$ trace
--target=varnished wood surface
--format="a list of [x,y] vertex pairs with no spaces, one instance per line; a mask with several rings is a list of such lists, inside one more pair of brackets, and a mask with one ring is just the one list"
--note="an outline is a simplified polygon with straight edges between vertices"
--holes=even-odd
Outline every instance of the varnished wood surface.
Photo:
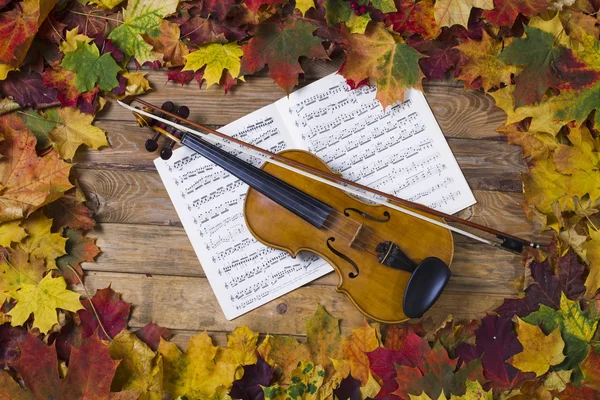
[[[340,317],[344,335],[364,319],[343,294],[334,291],[338,279],[335,274],[328,275],[233,321],[225,319],[153,164],[156,155],[146,153],[142,146],[150,133],[135,126],[131,114],[110,102],[98,118],[97,125],[106,131],[112,147],[96,151],[80,151],[77,155],[76,173],[99,223],[90,236],[96,236],[103,252],[94,263],[86,263],[88,289],[92,291],[110,285],[134,305],[130,325],[134,329],[152,321],[173,330],[175,342],[184,348],[190,336],[206,329],[218,344],[226,344],[226,331],[243,324],[263,333],[291,334],[301,340],[305,333],[305,322],[320,301],[334,316]],[[492,98],[477,92],[465,92],[459,82],[433,82],[425,86],[426,97],[479,203],[461,212],[461,217],[543,243],[547,242],[547,235],[534,234],[534,227],[526,220],[520,204],[523,200],[519,173],[525,171],[519,148],[508,144],[495,130],[505,119],[503,112],[494,107]],[[456,246],[452,268],[453,276],[445,292],[429,314],[431,327],[451,314],[458,318],[480,317],[500,304],[503,298],[517,295],[515,284],[524,273],[519,256],[487,247],[455,235]],[[266,76],[248,77],[247,82],[235,87],[232,94],[224,95],[220,89],[200,90],[195,83],[185,86],[166,82],[166,77],[162,71],[149,71],[148,76],[155,90],[143,98],[159,105],[166,100],[174,100],[191,108],[191,119],[215,127],[228,123],[284,96],[283,92]],[[305,84],[334,71],[339,63],[305,63]]]

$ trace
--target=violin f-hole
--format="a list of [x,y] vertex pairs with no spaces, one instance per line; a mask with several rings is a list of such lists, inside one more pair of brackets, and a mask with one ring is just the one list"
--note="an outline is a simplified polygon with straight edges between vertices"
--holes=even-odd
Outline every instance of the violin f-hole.
[[358,209],[354,208],[345,208],[344,211],[344,215],[348,217],[350,216],[349,211],[352,211],[357,213],[361,216],[367,219],[377,222],[384,223],[390,221],[391,217],[390,213],[386,211],[385,210],[383,214],[385,218],[378,218],[371,215]]
[[327,239],[327,245],[330,250],[336,255],[344,260],[353,266],[356,272],[351,272],[347,275],[351,278],[356,278],[359,274],[359,268],[357,264],[350,258],[344,254],[332,247],[330,243],[335,241],[335,237],[331,237]]

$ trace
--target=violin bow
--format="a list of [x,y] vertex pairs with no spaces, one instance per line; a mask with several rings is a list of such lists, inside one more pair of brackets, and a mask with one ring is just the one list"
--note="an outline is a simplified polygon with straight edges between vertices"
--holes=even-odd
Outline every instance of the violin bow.
[[[386,206],[486,244],[516,253],[521,253],[524,247],[540,248],[540,245],[507,233],[433,209],[418,203],[412,202],[346,179],[336,174],[320,170],[245,142],[217,131],[211,128],[189,120],[171,112],[162,109],[144,100],[138,98],[133,99],[150,110],[158,112],[179,122],[175,122],[149,112],[118,101],[120,105],[133,113],[145,116],[161,122],[172,127],[210,141],[214,144],[219,144],[242,152],[249,155],[326,184],[375,203]],[[417,210],[442,218],[446,221],[451,221],[495,236],[500,242],[487,239],[467,231],[404,208],[408,207]],[[178,138],[165,131],[161,132],[176,142],[181,142]],[[188,126],[201,130],[197,131]],[[239,147],[231,145],[236,143]]]

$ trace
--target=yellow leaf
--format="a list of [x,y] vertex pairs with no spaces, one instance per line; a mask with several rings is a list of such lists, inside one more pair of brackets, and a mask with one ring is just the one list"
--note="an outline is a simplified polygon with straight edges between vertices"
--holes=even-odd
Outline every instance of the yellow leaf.
[[468,29],[468,21],[472,8],[475,7],[483,9],[493,9],[494,7],[493,0],[439,0],[435,2],[434,11],[436,20],[441,27],[447,26],[449,27],[456,24],[461,25]]
[[263,359],[271,366],[281,369],[281,377],[279,381],[282,385],[288,385],[293,371],[300,361],[311,359],[311,353],[307,346],[298,342],[294,337],[288,336],[275,336],[267,335],[257,350]]
[[96,149],[103,146],[109,146],[105,132],[92,124],[94,118],[93,115],[82,113],[76,108],[72,107],[58,109],[58,118],[55,119],[56,127],[49,132],[48,135],[54,146],[63,159],[72,159],[79,146],[83,144]]
[[572,145],[561,144],[556,150],[553,156],[553,160],[559,172],[565,174],[572,174],[577,172],[577,170],[584,171],[590,171],[597,168],[599,160],[597,153],[595,151],[595,142],[588,128],[584,126],[578,127],[571,127],[568,137]]
[[296,8],[300,11],[303,16],[310,8],[314,8],[315,6],[314,0],[297,0],[296,3]]
[[348,338],[343,341],[344,355],[349,361],[351,369],[351,375],[356,379],[361,380],[361,386],[366,385],[369,379],[370,374],[370,364],[369,359],[366,353],[373,351],[379,346],[376,329],[372,327],[364,320],[361,327],[354,329]]
[[46,334],[58,321],[56,309],[62,309],[74,312],[84,308],[79,300],[79,294],[66,289],[66,283],[63,277],[54,278],[48,273],[38,284],[28,283],[23,283],[21,289],[15,293],[15,298],[17,302],[16,306],[6,314],[11,315],[11,322],[12,326],[19,326],[26,322],[32,312],[34,316],[33,328],[38,328],[42,334]]
[[140,400],[163,400],[163,360],[161,356],[155,353],[131,331],[124,329],[116,336],[110,344],[110,354],[113,359],[120,361],[111,385],[112,391],[130,390],[141,393]]
[[563,391],[566,387],[566,386],[571,380],[572,370],[563,370],[559,371],[554,371],[550,372],[544,381],[544,387],[548,390],[552,390]]
[[546,373],[550,367],[561,363],[565,358],[563,351],[565,344],[563,340],[559,329],[554,329],[547,337],[538,326],[529,324],[518,318],[518,340],[523,346],[523,351],[513,356],[511,364],[517,368],[524,372],[534,372],[536,376],[540,376]]
[[46,270],[43,259],[33,258],[29,263],[29,255],[21,249],[17,249],[10,254],[7,259],[4,259],[0,264],[0,304],[9,298],[16,298],[17,291],[22,288],[23,284],[36,284],[40,282]]
[[160,23],[159,34],[155,36],[148,35],[144,35],[145,41],[153,46],[154,51],[162,54],[165,62],[165,66],[170,67],[180,66],[185,64],[185,56],[189,54],[188,46],[180,39],[181,33],[179,25],[163,19]]
[[352,14],[349,19],[346,23],[347,28],[348,27],[351,34],[364,34],[368,25],[371,20],[370,13],[366,13],[359,16]]
[[197,71],[206,65],[205,71],[203,76],[207,84],[207,88],[220,81],[224,70],[227,69],[233,78],[239,77],[241,64],[240,59],[243,54],[243,52],[237,42],[231,42],[226,44],[216,43],[203,44],[195,51],[186,56],[186,63],[182,71],[190,70]]
[[[417,396],[415,395],[409,394],[410,400],[432,400],[424,391],[422,394]],[[445,396],[443,391],[442,391],[439,396],[437,400],[447,400],[447,398]]]
[[65,247],[67,239],[56,233],[51,233],[52,220],[47,218],[41,211],[37,211],[24,221],[23,226],[30,235],[17,246],[30,254],[30,257],[36,257],[46,260],[46,269],[57,269],[55,259],[66,254]]
[[279,385],[273,385],[269,387],[263,387],[265,400],[287,400],[293,398],[299,400],[316,400],[320,397],[319,390],[323,383],[325,372],[320,365],[316,365],[309,361],[302,361],[297,366],[292,373],[292,382],[288,387],[284,388]]
[[[126,72],[121,75],[127,80],[127,84],[124,96],[133,96],[141,94],[151,89],[150,83],[148,81],[145,77],[146,73],[140,72]],[[106,142],[106,139],[103,130],[102,135]],[[109,145],[107,141],[105,145]]]
[[112,9],[124,1],[125,0],[91,0],[90,3],[95,4],[103,8],[108,9]]
[[492,390],[484,391],[479,381],[466,380],[466,392],[463,396],[458,396],[452,395],[450,400],[493,400]]
[[27,233],[23,227],[21,226],[22,220],[17,220],[13,221],[5,222],[0,224],[0,246],[10,248],[12,242],[19,242],[27,236]]
[[249,329],[247,326],[237,328],[231,333],[227,335],[227,339],[228,343],[225,355],[229,362],[236,363],[240,365],[248,365],[255,364],[257,361],[256,347],[258,339],[258,334]]
[[530,27],[536,28],[546,32],[552,34],[555,38],[556,43],[568,48],[572,48],[573,47],[571,38],[567,34],[560,19],[558,12],[553,18],[549,20],[545,20],[538,16],[532,17],[527,25]]
[[362,399],[373,398],[380,392],[381,386],[373,376],[372,374],[369,374],[369,377],[365,385],[364,385],[360,387],[361,397]]
[[590,240],[583,245],[583,249],[586,259],[590,265],[590,270],[585,282],[586,290],[587,295],[593,296],[600,287],[600,232],[590,228],[589,233]]
[[90,43],[93,39],[83,34],[78,34],[78,27],[76,27],[70,31],[66,31],[65,39],[59,46],[59,50],[65,54],[77,50],[77,42],[81,42]]
[[241,377],[243,370],[239,363],[231,361],[231,355],[227,353],[228,349],[214,346],[209,336],[204,332],[191,338],[186,353],[182,353],[174,343],[161,340],[157,353],[162,355],[164,362],[164,374],[165,390],[174,397],[181,397],[205,399],[212,398],[221,385],[229,390],[234,380]]

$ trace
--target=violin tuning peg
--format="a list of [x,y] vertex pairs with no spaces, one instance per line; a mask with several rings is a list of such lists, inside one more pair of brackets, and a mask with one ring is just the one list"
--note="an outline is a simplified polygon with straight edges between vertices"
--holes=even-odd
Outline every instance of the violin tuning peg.
[[157,150],[158,148],[158,144],[156,140],[152,139],[147,139],[147,141],[145,143],[145,149],[149,152],[153,152]]
[[172,112],[174,107],[174,103],[170,101],[167,101],[162,104],[161,109],[168,112]]
[[177,108],[176,113],[179,116],[184,119],[188,117],[190,113],[190,111],[188,107],[184,106],[181,106]]
[[160,155],[161,159],[166,160],[170,159],[170,158],[172,155],[172,149],[169,145],[161,150]]

